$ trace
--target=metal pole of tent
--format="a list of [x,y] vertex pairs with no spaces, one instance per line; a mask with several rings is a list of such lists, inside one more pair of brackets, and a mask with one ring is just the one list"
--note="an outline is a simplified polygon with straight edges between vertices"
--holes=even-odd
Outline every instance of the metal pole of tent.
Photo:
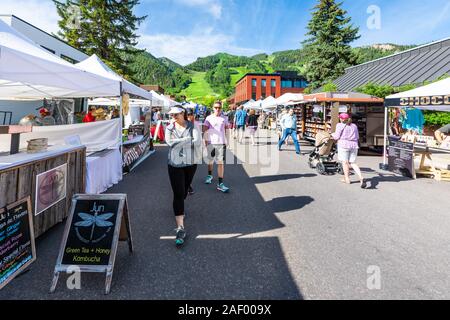
[[383,167],[385,167],[387,163],[387,135],[388,117],[388,107],[385,106],[385,110],[384,125],[384,140],[383,159]]
[[123,162],[123,155],[124,151],[123,144],[123,99],[122,82],[120,82],[120,93],[119,100],[120,98],[119,104],[120,122],[120,148],[121,158]]

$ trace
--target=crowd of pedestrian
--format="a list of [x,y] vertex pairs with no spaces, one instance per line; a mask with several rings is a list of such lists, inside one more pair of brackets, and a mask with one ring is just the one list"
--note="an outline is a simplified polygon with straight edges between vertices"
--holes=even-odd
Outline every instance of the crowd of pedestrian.
[[[197,120],[193,110],[184,108],[180,105],[173,107],[170,111],[171,121],[165,132],[166,142],[169,147],[168,166],[168,172],[173,194],[173,208],[176,225],[176,245],[181,246],[185,243],[186,233],[184,221],[186,216],[184,203],[187,197],[194,194],[192,182],[197,171],[197,166],[207,160],[207,173],[204,184],[211,185],[215,181],[214,172],[214,166],[217,165],[217,174],[216,189],[223,193],[229,193],[230,189],[225,183],[225,167],[227,148],[229,144],[229,134],[231,130],[233,137],[242,145],[247,132],[250,137],[252,146],[256,146],[255,136],[258,128],[264,128],[268,117],[265,113],[257,114],[255,110],[245,111],[242,106],[235,110],[230,111],[226,116],[223,112],[222,102],[214,103],[213,110],[206,118],[203,123]],[[352,123],[350,115],[343,113],[340,117],[340,121],[331,137],[338,146],[338,157],[343,166],[344,176],[342,182],[350,185],[350,166],[354,170],[360,181],[361,188],[366,188],[366,183],[356,162],[359,146],[358,142],[359,136],[358,127]],[[297,129],[297,120],[293,109],[285,108],[277,120],[279,133],[278,150],[281,151],[288,138],[292,139],[295,146],[296,154],[301,156],[301,151]],[[205,160],[202,151],[206,150]]]

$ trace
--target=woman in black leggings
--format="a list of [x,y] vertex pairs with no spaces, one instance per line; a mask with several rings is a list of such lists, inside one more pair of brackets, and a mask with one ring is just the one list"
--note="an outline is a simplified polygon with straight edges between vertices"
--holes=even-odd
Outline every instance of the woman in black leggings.
[[177,228],[176,231],[176,246],[183,246],[186,236],[186,232],[184,226],[185,211],[184,202],[187,197],[189,188],[193,180],[197,167],[197,163],[202,160],[198,158],[198,149],[201,145],[201,135],[192,122],[187,121],[186,112],[182,107],[177,106],[172,108],[169,113],[174,121],[166,128],[165,139],[169,147],[168,166],[168,172],[174,196],[173,203],[173,207],[176,219]]

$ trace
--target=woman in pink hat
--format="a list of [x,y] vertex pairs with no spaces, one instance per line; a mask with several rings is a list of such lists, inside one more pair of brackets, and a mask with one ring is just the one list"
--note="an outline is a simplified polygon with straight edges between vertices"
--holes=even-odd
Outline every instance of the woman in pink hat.
[[338,142],[338,158],[342,163],[345,177],[343,182],[347,184],[351,184],[349,176],[350,166],[354,169],[360,180],[361,188],[365,189],[367,185],[363,177],[360,169],[356,162],[359,146],[358,142],[359,140],[359,134],[358,127],[352,123],[352,120],[349,114],[344,113],[339,116],[341,121],[336,128],[336,132],[332,134],[333,138]]

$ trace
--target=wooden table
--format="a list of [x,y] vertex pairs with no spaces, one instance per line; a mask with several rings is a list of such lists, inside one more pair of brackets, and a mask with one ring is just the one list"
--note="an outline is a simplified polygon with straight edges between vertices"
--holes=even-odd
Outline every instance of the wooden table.
[[[416,170],[416,174],[430,177],[435,179],[438,181],[450,181],[450,170],[436,168],[433,162],[432,156],[434,148],[425,147],[421,148],[418,148],[414,151],[416,156],[421,156],[420,164],[418,170]],[[438,149],[439,152],[450,153],[449,151]],[[424,165],[428,158],[429,162],[429,165]]]

